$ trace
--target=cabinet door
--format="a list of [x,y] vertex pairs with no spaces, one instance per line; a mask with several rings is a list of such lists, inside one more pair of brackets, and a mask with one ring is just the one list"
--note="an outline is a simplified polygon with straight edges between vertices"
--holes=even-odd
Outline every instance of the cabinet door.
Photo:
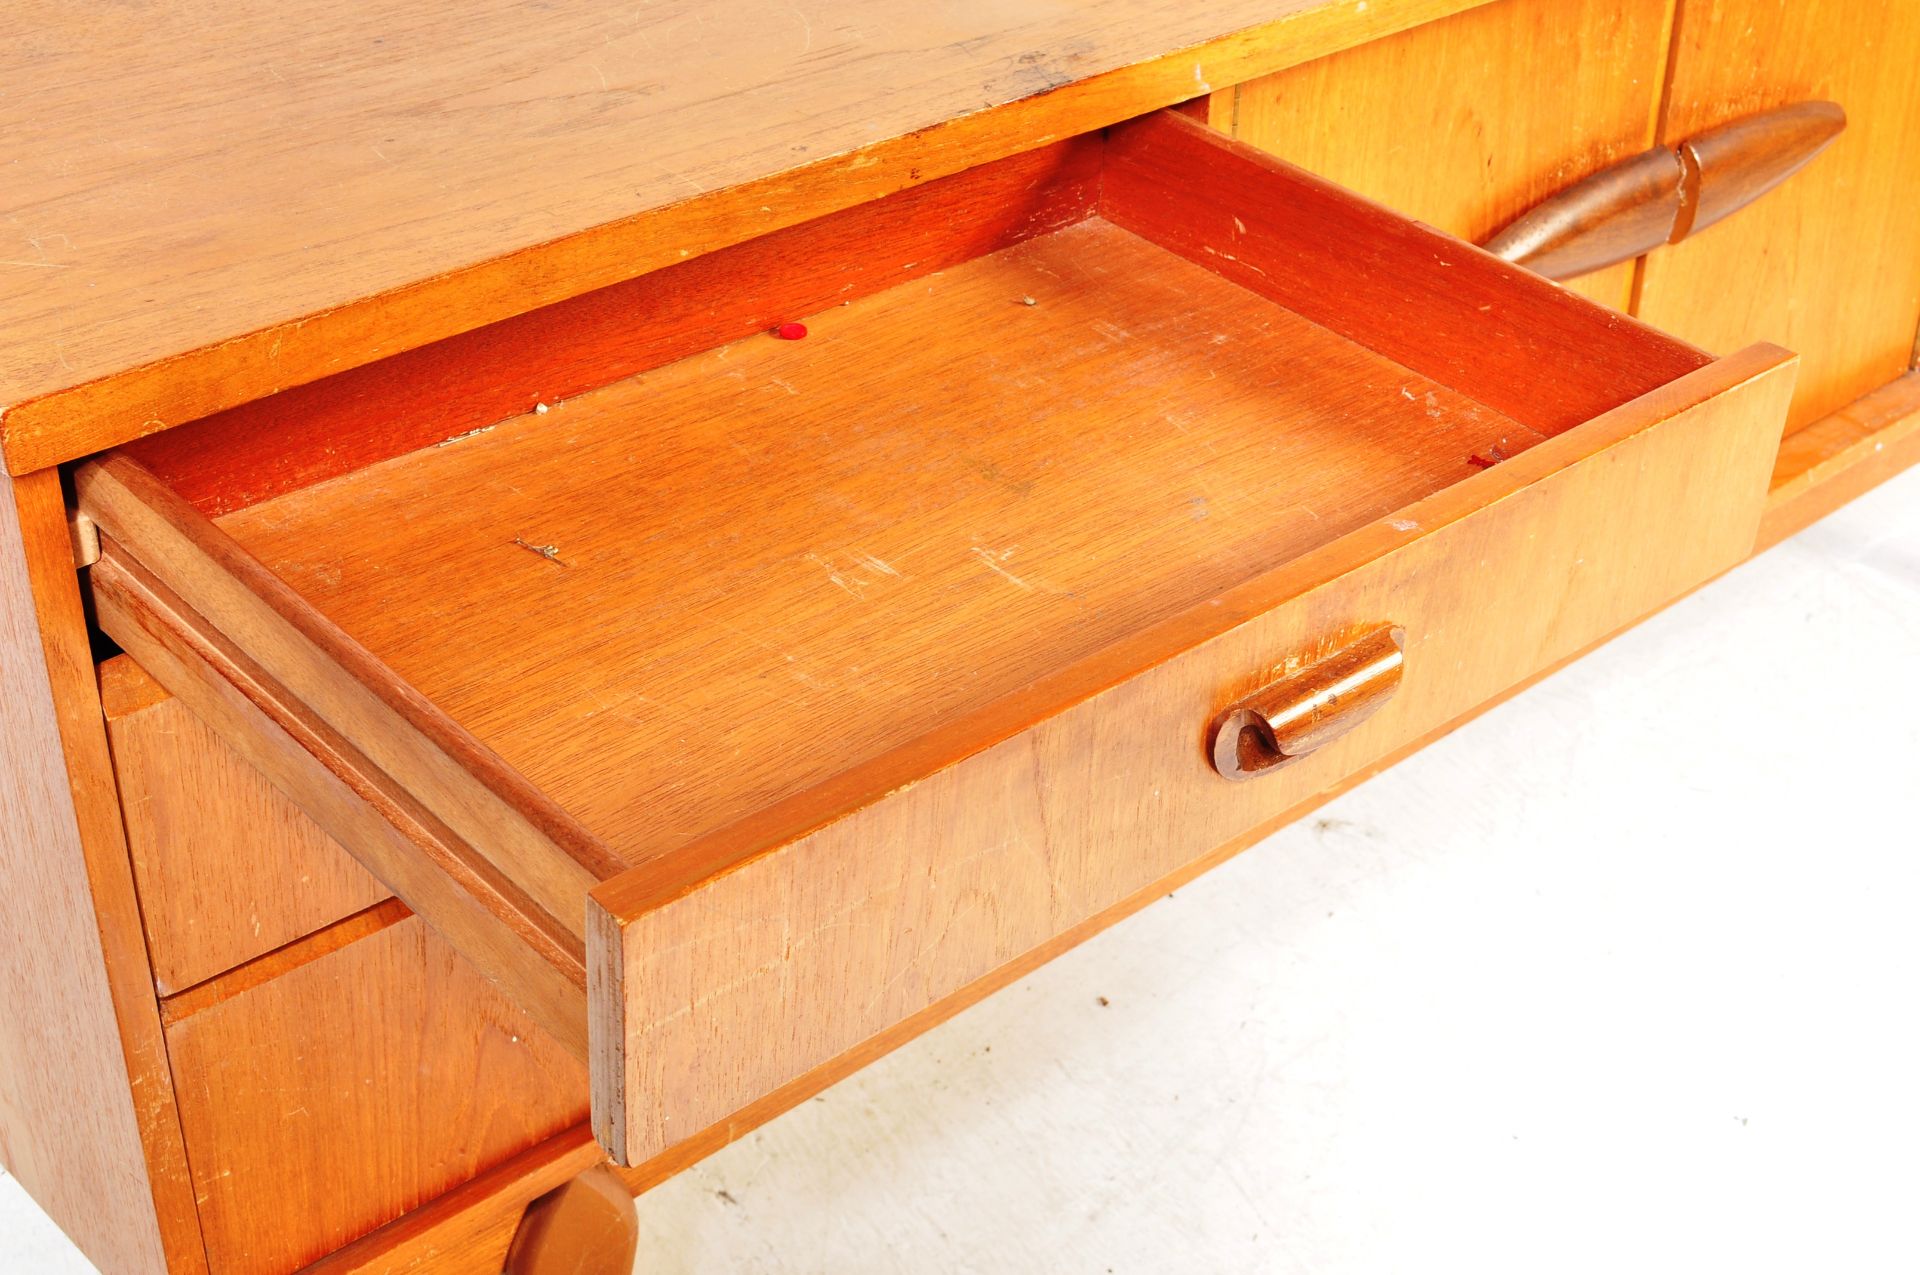
[[[1666,46],[1670,0],[1500,0],[1242,86],[1214,101],[1211,121],[1251,142],[1413,217],[1477,243],[1536,202],[1602,167],[1651,147]],[[1633,273],[1629,262],[1573,282],[1575,289],[1609,306],[1626,307]]]
[[1742,115],[1802,99],[1832,99],[1848,112],[1849,127],[1829,149],[1782,186],[1725,221],[1646,257],[1637,313],[1656,326],[1711,350],[1732,350],[1761,337],[1802,353],[1802,364],[1788,430],[1828,413],[1901,374],[1911,361],[1920,307],[1920,4],[1912,0],[1679,0],[1671,84],[1661,137],[1675,141]]

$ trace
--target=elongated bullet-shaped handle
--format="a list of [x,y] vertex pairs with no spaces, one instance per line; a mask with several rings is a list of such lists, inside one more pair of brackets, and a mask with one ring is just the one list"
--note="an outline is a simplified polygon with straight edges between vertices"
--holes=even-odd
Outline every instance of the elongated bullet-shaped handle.
[[1784,106],[1729,122],[1670,147],[1657,148],[1604,169],[1535,206],[1485,242],[1484,247],[1495,255],[1555,279],[1569,279],[1636,257],[1667,243],[1675,243],[1743,208],[1791,176],[1834,140],[1846,127],[1845,111],[1835,102],[1811,101]]

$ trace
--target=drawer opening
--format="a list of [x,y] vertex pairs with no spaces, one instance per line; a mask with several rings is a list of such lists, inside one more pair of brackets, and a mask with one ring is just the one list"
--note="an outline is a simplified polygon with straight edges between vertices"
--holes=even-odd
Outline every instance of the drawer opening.
[[1537,444],[1543,433],[1349,340],[1097,216],[910,283],[810,316],[804,341],[755,335],[438,448],[417,451],[222,517],[219,528],[626,859],[651,859],[813,787],[845,769],[983,709],[1046,676]]
[[[1685,408],[1780,362],[1700,376],[1708,355],[1168,113],[887,200],[674,268],[608,308],[658,321],[593,354],[511,352],[499,387],[451,389],[438,401],[370,377],[356,392],[309,386],[318,425],[292,423],[277,453],[264,416],[233,415],[145,440],[79,474],[80,498],[106,537],[94,584],[103,625],[181,698],[238,732],[280,731],[252,755],[415,909],[593,1062],[596,1128],[622,1160],[658,1154],[736,1107],[870,1037],[877,1019],[809,1035],[740,1091],[683,1107],[631,1089],[627,927],[773,851],[976,755],[1407,539],[1522,489],[1578,456],[1565,433],[1652,394]],[[745,977],[767,974],[790,955],[761,931],[797,918],[733,916]],[[611,369],[632,375],[477,425],[487,405]],[[917,835],[936,842],[967,810],[933,808]],[[700,990],[655,1015],[700,1022]],[[476,371],[494,336],[443,356]],[[768,335],[769,318],[804,321],[804,340]],[[1203,713],[1181,746],[1203,767]]]

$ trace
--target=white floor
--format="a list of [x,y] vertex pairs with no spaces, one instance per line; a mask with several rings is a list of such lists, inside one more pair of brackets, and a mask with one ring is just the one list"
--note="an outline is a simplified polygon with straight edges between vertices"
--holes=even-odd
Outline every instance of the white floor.
[[[1203,879],[641,1199],[644,1273],[1315,1272],[1870,1272],[1920,1269],[1920,664],[1920,472],[1902,478]],[[9,1182],[0,1181],[0,1271],[84,1270]]]

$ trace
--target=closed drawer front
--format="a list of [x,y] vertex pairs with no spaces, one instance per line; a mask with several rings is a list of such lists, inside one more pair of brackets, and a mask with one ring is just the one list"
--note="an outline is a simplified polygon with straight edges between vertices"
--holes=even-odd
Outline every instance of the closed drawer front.
[[167,1002],[165,1030],[178,1107],[211,1270],[218,1275],[273,1275],[295,1271],[586,1119],[588,1094],[585,1070],[422,922],[391,901],[364,919],[307,944],[302,959],[261,984],[222,980]]
[[285,796],[131,659],[121,655],[99,669],[102,699],[155,982],[163,996],[181,992],[392,896]]
[[101,666],[100,681],[162,1012],[178,1108],[211,1270],[252,1275],[296,1270],[587,1118],[585,1069],[376,881],[287,798],[131,659],[120,655]]
[[[1154,887],[1156,882],[1727,568],[1751,548],[1791,377],[1791,356],[1762,346],[1719,361],[1199,127],[1165,114],[1051,147],[641,279],[623,298],[648,350],[685,356],[553,407],[246,506],[187,501],[195,476],[109,456],[79,472],[76,490],[105,537],[92,582],[102,625],[551,1033],[590,1060],[596,1132],[621,1161],[650,1159]],[[1210,731],[1226,711],[1252,702],[1268,711],[1289,761],[1237,783],[1240,752],[1209,753]],[[764,335],[767,318],[811,314],[804,341]],[[1374,680],[1339,661],[1372,650]],[[1264,767],[1257,725],[1244,762]]]

